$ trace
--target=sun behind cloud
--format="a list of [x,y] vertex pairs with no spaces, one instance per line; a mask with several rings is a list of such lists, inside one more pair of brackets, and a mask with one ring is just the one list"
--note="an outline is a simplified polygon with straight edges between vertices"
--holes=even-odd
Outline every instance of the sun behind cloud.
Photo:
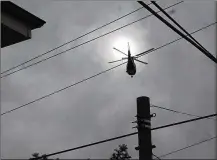
[[[128,48],[128,41],[130,45],[131,54],[133,55],[135,54],[136,46],[136,45],[133,40],[125,36],[120,36],[116,38],[112,44],[112,46],[127,54]],[[113,50],[112,54],[115,60],[116,59],[122,59],[120,58],[125,57],[124,55],[115,50]]]

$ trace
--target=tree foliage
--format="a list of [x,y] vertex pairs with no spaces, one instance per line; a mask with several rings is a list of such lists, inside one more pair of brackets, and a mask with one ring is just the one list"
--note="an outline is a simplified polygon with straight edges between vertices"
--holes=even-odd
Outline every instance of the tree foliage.
[[[43,158],[38,159],[40,160],[55,160],[53,159],[49,159],[45,156],[47,155],[44,155],[40,156],[39,153],[33,153],[32,156],[33,157],[28,160],[30,160],[34,158],[36,158],[43,157]],[[59,158],[54,159],[57,160],[59,160]]]
[[127,150],[128,148],[126,144],[121,144],[123,145],[119,145],[119,148],[114,150],[114,152],[111,157],[110,160],[130,160],[131,156],[130,157]]

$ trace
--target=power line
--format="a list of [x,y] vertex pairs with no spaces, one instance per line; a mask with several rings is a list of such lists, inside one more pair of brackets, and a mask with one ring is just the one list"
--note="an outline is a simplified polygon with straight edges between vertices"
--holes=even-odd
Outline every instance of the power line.
[[160,129],[173,126],[178,125],[185,123],[186,123],[194,121],[203,119],[207,119],[207,118],[216,116],[217,114],[213,114],[211,115],[205,116],[193,119],[188,120],[175,123],[166,125],[164,126],[162,126],[154,128],[154,130]]
[[159,160],[161,160],[160,157],[159,157],[154,154],[152,155],[157,158]]
[[[6,77],[22,70],[26,69],[30,67],[38,64],[44,61],[48,60],[64,53],[74,49],[78,47],[82,46],[88,43],[103,37],[112,33],[126,27],[131,25],[142,20],[147,18],[153,15],[151,14],[150,14],[146,16],[137,20],[127,24],[116,29],[111,31],[99,36],[85,42],[75,46],[59,53],[53,55],[49,57],[45,58],[41,60],[31,64],[19,69],[9,73],[2,76],[0,77],[2,78]],[[180,1],[182,2],[179,2],[165,8],[164,8],[165,10],[177,5],[184,2],[185,1]],[[160,12],[159,10],[157,13]]]
[[191,147],[196,146],[205,142],[210,141],[217,138],[216,136],[199,142],[193,144],[180,149],[176,150],[173,151],[164,155],[160,156],[161,157],[165,157],[169,155],[173,154],[180,151],[187,149]]
[[[171,44],[180,40],[184,38],[181,37],[179,38],[178,38],[161,46],[154,49],[153,51],[159,50],[160,49]],[[216,24],[217,22],[214,22],[212,23],[197,30],[190,33],[191,35],[196,33],[207,28],[212,26]],[[144,52],[141,52],[143,53],[139,53],[142,54],[142,57]],[[139,55],[138,57],[140,57]]]
[[[53,153],[45,155],[47,156],[45,157],[55,156],[53,155],[61,154],[67,152],[76,150],[84,148],[95,145],[111,141],[119,139],[130,136],[137,134],[139,132],[136,132],[132,133],[116,137],[100,141],[93,143],[92,143],[85,145],[69,149]],[[41,158],[43,157],[37,157],[39,158],[34,158],[31,160],[36,160]]]
[[198,41],[185,30],[178,22],[174,19],[166,12],[154,1],[151,1],[151,3],[152,3],[164,14],[174,23],[184,32],[185,32],[185,34],[191,38],[194,42],[206,52],[208,53],[206,54],[212,54],[207,50],[206,49],[206,48],[201,45]]
[[[88,35],[89,34],[94,32],[111,24],[132,14],[142,9],[144,7],[141,7],[131,12],[116,19],[101,26],[95,29],[84,34],[80,36],[65,43],[64,43],[61,45],[46,52],[42,54],[36,56],[16,66],[12,67],[9,69],[2,72],[0,73],[2,74],[14,69],[27,63],[33,60],[43,56],[57,49],[61,48],[61,47],[66,45],[83,37]],[[149,5],[152,3],[147,4]]]
[[[118,67],[124,64],[124,63],[121,64],[116,66],[101,72],[95,75],[80,81],[66,87],[59,90],[53,92],[47,95],[43,96],[42,97],[37,99],[25,104],[11,110],[5,112],[1,114],[1,116],[3,115],[11,112],[24,107],[30,104],[34,103],[50,96],[54,94],[69,88],[83,82],[99,75],[113,69]],[[180,40],[184,38],[181,38],[183,37],[176,39],[161,46],[154,49],[152,52],[160,49]],[[196,33],[200,31],[216,24],[217,22],[213,22],[215,23],[212,23],[195,31],[189,34],[193,34]],[[146,52],[147,51],[141,53],[141,54]],[[146,54],[141,55],[143,56]],[[149,53],[151,53],[150,51]],[[141,57],[140,55],[139,57]]]
[[200,116],[195,115],[183,112],[182,112],[175,110],[169,109],[167,108],[154,105],[150,106],[153,107],[158,108],[170,111],[176,113],[187,115],[189,116],[200,117]]
[[[126,137],[127,137],[138,134],[138,132],[132,132],[134,133],[127,134],[120,136],[104,140],[92,143],[89,143],[89,144],[77,147],[65,150],[64,150],[57,152],[45,155],[43,157],[33,158],[31,159],[33,160],[37,160],[44,157],[48,157],[67,152],[77,150],[83,148],[84,148],[98,144],[99,144],[115,140],[120,139]],[[198,118],[188,120],[179,122],[166,125],[150,129],[152,130],[156,130],[169,127],[182,124],[185,123],[186,123],[199,120],[205,119],[207,118],[216,116],[217,114],[213,114],[209,115]]]
[[[167,110],[172,112],[181,114],[195,117],[202,117],[197,115],[196,115],[183,112],[175,110],[169,109],[167,108],[154,105],[151,105],[151,107],[159,108],[162,109]],[[215,120],[217,119],[210,118],[209,119]]]
[[217,63],[217,59],[211,54],[204,51],[202,48],[195,44],[195,42],[193,41],[177,29],[162,17],[158,14],[142,1],[136,1],[140,4],[150,12],[156,17],[170,28],[175,32],[178,34],[194,46],[207,56],[209,58],[216,63]]
[[73,84],[58,90],[46,95],[39,98],[35,100],[20,106],[11,110],[5,112],[1,114],[1,116],[8,113],[12,112],[16,110],[24,107],[28,105],[36,102],[45,98],[50,97],[50,96],[62,91],[69,88],[84,82],[97,76],[107,72],[124,64],[128,62],[123,62],[125,63],[122,63],[113,67],[110,68],[99,73],[87,78]]

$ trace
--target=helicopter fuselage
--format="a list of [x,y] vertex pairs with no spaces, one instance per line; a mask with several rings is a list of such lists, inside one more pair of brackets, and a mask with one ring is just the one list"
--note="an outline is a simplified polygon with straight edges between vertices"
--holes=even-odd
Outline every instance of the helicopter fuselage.
[[136,73],[136,65],[134,61],[136,61],[144,64],[148,64],[147,62],[143,62],[143,61],[136,59],[139,57],[143,56],[143,55],[148,53],[149,52],[154,50],[154,48],[152,48],[142,53],[138,54],[134,56],[131,56],[130,48],[129,43],[128,41],[128,54],[125,53],[115,48],[112,48],[119,52],[127,56],[128,57],[125,57],[119,60],[108,62],[111,63],[118,62],[124,60],[128,59],[127,60],[126,71],[132,78]]
[[128,60],[126,68],[126,72],[130,75],[131,75],[132,78],[134,74],[135,76],[136,72],[136,66],[134,61],[130,54],[128,52]]

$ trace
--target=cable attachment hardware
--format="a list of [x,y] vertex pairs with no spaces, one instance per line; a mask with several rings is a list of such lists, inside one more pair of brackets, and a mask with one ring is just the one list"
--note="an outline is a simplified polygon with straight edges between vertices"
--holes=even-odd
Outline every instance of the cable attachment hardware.
[[153,117],[156,117],[156,113],[154,113],[150,115],[151,119]]
[[138,128],[138,126],[136,126],[131,128],[135,129],[133,128]]
[[137,119],[136,121],[131,122],[133,123],[137,123]]
[[138,151],[140,147],[138,146],[134,148],[136,149],[134,150],[137,150]]

